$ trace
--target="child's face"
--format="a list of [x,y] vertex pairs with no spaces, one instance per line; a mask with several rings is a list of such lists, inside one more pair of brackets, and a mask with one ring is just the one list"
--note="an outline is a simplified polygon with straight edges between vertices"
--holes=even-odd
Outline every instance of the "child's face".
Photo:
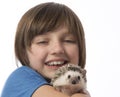
[[55,72],[59,67],[69,63],[76,64],[78,64],[79,58],[79,54],[77,41],[75,37],[72,34],[68,33],[68,32],[67,28],[63,26],[58,29],[54,31],[48,32],[44,34],[37,36],[34,38],[30,48],[30,52],[29,50],[27,51],[29,60],[30,62],[30,66],[45,77],[50,78],[54,75]]

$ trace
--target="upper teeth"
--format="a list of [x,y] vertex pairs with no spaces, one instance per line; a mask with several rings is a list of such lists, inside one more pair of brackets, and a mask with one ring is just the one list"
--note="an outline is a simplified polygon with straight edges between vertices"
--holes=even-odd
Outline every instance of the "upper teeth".
[[61,65],[65,62],[63,61],[56,61],[52,62],[49,62],[48,65]]

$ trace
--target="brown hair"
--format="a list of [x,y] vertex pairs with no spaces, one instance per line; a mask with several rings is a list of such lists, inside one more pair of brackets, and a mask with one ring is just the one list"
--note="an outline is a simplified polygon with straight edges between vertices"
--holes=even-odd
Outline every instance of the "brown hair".
[[84,33],[82,25],[79,19],[75,13],[68,7],[65,5],[57,3],[51,2],[46,2],[48,3],[43,3],[36,6],[27,11],[22,17],[18,25],[18,26],[15,39],[15,53],[17,58],[21,63],[23,65],[29,65],[29,61],[27,56],[26,51],[31,45],[33,38],[36,36],[46,32],[55,30],[63,24],[65,24],[68,28],[69,32],[73,33],[76,37],[78,41],[79,53],[79,64],[83,69],[85,66],[86,57],[85,40]]

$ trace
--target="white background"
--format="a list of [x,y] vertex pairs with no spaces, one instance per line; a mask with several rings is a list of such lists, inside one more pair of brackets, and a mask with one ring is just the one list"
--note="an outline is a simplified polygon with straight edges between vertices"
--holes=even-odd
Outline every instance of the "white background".
[[[81,20],[84,27],[86,38],[87,59],[86,64],[87,73],[88,81],[88,89],[91,95],[91,97],[120,97],[120,75],[119,77],[120,71],[120,19],[120,1],[118,0],[52,0],[53,1],[63,3],[70,7],[79,17]],[[14,48],[14,38],[17,25],[19,20],[24,13],[30,8],[42,2],[49,1],[51,0],[2,0],[0,2],[0,95],[6,79],[12,71],[16,69],[17,68],[15,63]]]

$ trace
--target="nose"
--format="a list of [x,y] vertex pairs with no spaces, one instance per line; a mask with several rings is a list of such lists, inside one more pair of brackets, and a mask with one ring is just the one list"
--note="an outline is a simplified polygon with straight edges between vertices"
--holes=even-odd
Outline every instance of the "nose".
[[64,46],[61,42],[57,41],[58,42],[54,42],[50,45],[51,47],[50,46],[51,49],[50,50],[51,54],[63,54],[64,52]]
[[76,84],[76,81],[74,80],[73,79],[72,84]]

